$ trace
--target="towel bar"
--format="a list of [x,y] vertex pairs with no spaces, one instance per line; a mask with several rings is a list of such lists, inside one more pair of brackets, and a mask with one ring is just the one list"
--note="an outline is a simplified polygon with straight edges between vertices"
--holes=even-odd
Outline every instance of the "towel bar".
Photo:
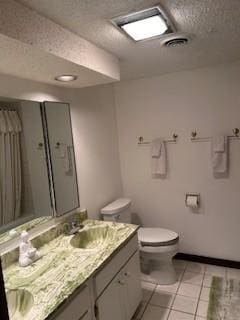
[[[178,136],[175,132],[172,137],[174,138],[170,139],[164,140],[165,143],[177,143]],[[138,145],[147,145],[151,143],[150,141],[144,141],[144,139],[141,135],[138,139]]]
[[[207,142],[211,140],[213,138],[211,137],[197,137],[197,133],[196,131],[192,131],[191,134],[191,138],[189,139],[193,142]],[[227,138],[232,139],[238,139],[236,140],[240,139],[239,133],[239,131],[240,133],[239,128],[234,128],[233,131],[233,135],[227,135]]]

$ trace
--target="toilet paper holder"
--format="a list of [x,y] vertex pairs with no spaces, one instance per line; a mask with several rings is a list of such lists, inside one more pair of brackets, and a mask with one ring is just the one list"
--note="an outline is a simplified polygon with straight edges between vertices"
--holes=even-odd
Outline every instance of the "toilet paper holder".
[[190,206],[187,201],[188,199],[188,197],[196,197],[197,202],[196,200],[197,207],[201,206],[200,205],[200,194],[198,193],[187,193],[185,197],[185,203],[187,207],[191,207]]

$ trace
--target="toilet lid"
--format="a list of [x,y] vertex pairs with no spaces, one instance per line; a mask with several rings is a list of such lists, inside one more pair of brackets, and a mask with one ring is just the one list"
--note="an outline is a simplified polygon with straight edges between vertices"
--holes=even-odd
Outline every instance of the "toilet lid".
[[175,232],[167,229],[159,228],[140,228],[138,231],[138,238],[142,246],[164,246],[174,244],[179,241],[179,235]]

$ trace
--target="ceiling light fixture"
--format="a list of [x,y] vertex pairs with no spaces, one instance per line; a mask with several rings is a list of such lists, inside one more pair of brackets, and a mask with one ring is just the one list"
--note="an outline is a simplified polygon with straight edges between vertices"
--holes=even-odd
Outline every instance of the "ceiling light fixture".
[[77,76],[73,75],[58,75],[60,76],[56,76],[55,79],[55,80],[63,82],[68,82],[77,80]]
[[133,13],[123,16],[112,19],[112,23],[116,26],[122,30],[135,41],[139,41],[149,39],[158,38],[158,37],[168,33],[172,33],[174,31],[174,27],[161,8],[158,6]]

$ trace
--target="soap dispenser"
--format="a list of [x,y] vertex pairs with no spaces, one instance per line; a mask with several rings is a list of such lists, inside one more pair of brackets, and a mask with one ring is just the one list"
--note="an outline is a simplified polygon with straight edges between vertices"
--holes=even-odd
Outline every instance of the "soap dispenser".
[[19,264],[21,267],[25,267],[31,264],[40,258],[41,256],[37,249],[33,247],[30,240],[29,239],[29,233],[25,231],[24,230],[21,234],[20,238],[19,251]]

